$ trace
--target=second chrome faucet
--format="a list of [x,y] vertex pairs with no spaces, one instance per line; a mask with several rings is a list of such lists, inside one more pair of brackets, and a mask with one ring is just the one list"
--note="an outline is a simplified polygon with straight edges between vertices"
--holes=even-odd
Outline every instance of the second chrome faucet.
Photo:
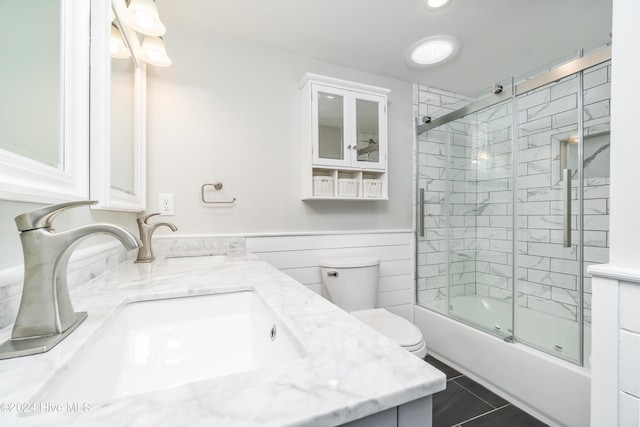
[[139,230],[139,234],[142,245],[139,249],[137,258],[135,262],[138,263],[149,263],[155,259],[152,248],[151,240],[154,232],[158,227],[163,226],[169,227],[173,232],[177,231],[177,227],[173,224],[168,222],[162,222],[151,224],[147,223],[148,219],[154,216],[160,215],[158,212],[138,218],[137,222]]

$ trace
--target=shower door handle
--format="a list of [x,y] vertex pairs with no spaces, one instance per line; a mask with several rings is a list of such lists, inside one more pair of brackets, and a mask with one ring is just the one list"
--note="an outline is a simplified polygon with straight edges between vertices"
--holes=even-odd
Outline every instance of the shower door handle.
[[424,193],[425,191],[422,187],[419,191],[419,235],[420,237],[424,237]]
[[565,168],[563,171],[563,179],[564,183],[563,194],[564,201],[563,220],[563,247],[571,247],[571,169]]

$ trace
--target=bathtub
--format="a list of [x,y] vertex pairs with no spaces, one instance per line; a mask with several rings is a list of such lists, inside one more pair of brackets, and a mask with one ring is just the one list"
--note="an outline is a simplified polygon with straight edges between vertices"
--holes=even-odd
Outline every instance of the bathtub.
[[[551,426],[584,427],[590,425],[590,370],[558,358],[576,359],[579,351],[577,339],[567,339],[566,336],[578,337],[578,325],[574,322],[553,318],[532,310],[519,308],[516,322],[516,341],[533,342],[559,356],[553,356],[519,343],[508,343],[501,338],[441,314],[432,309],[442,311],[445,307],[432,305],[430,309],[415,305],[415,323],[423,333],[429,354],[452,366]],[[497,332],[503,336],[511,335],[511,305],[500,301],[476,296],[454,297],[450,302],[453,315],[467,319],[473,319],[476,326]],[[586,330],[585,337],[591,336]]]

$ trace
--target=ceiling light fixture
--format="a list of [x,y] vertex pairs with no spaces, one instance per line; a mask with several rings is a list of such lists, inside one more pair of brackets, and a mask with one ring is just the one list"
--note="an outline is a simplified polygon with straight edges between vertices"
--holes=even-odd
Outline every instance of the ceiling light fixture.
[[407,62],[414,67],[429,67],[441,64],[453,58],[458,52],[460,48],[460,43],[455,37],[442,35],[425,38],[419,41],[411,46],[407,54]]
[[438,9],[443,7],[448,4],[451,0],[426,0],[424,4],[427,9]]

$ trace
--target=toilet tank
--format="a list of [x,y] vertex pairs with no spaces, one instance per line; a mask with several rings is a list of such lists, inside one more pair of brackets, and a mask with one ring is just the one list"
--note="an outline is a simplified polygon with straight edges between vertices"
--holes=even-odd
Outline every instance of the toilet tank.
[[360,310],[372,309],[376,307],[378,288],[379,269],[380,259],[372,257],[353,257],[349,258],[328,258],[320,261],[323,290],[323,296],[341,308],[348,312]]

